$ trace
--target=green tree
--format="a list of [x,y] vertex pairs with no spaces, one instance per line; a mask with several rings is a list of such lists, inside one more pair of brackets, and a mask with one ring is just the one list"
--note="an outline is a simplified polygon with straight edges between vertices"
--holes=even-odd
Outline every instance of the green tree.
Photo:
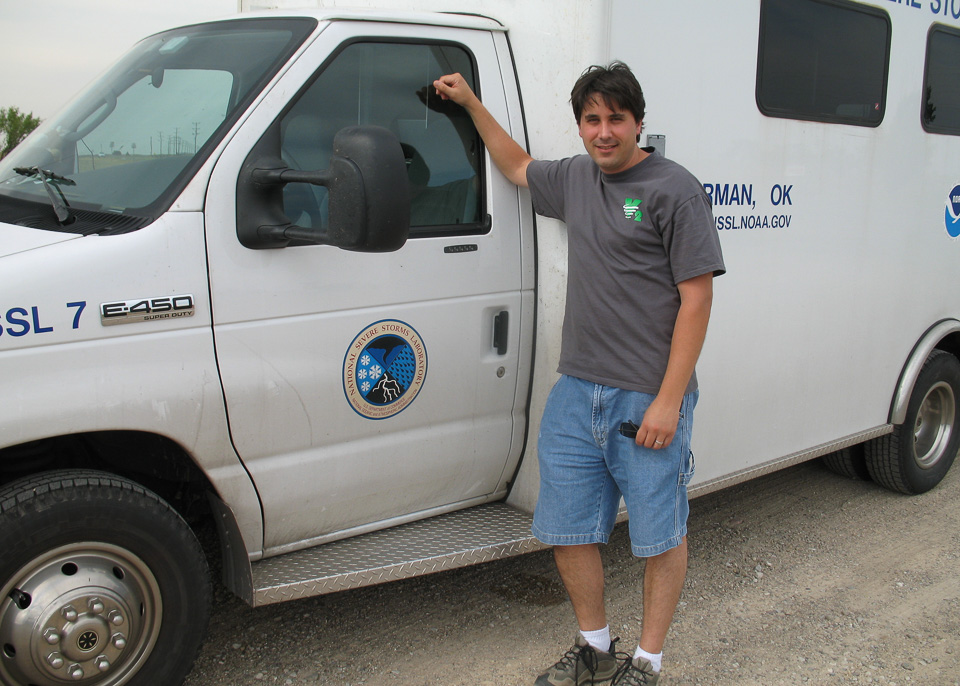
[[30,133],[39,125],[41,120],[30,113],[21,113],[17,107],[0,108],[0,160],[4,157]]

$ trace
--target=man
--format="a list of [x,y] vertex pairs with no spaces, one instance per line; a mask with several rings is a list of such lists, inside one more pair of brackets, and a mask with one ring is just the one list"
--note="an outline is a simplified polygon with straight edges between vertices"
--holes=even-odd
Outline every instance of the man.
[[[536,212],[565,221],[568,228],[569,270],[558,381],[551,392],[544,411],[538,445],[541,480],[532,533],[540,540],[553,546],[556,564],[572,603],[580,631],[571,650],[537,679],[537,686],[575,686],[612,681],[619,686],[657,683],[663,644],[680,595],[687,567],[686,522],[688,511],[686,487],[695,469],[690,444],[693,410],[699,393],[694,369],[706,332],[712,301],[712,279],[725,271],[709,200],[692,174],[652,150],[638,147],[645,105],[641,87],[628,67],[616,61],[608,67],[591,67],[577,80],[570,97],[586,155],[550,162],[534,160],[505,132],[458,74],[443,76],[433,84],[440,96],[463,106],[471,116],[495,164],[514,184],[530,188]],[[598,544],[608,542],[622,494],[628,510],[633,553],[646,559],[641,637],[635,653],[618,662],[605,613],[603,568]]]

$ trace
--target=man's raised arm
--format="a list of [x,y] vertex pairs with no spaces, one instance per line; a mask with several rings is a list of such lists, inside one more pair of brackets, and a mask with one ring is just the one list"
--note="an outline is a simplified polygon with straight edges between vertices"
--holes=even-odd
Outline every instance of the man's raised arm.
[[524,187],[528,186],[526,174],[527,165],[534,160],[523,148],[512,139],[481,102],[460,74],[453,74],[440,77],[433,85],[442,99],[452,101],[463,107],[471,117],[493,161],[501,172],[514,184]]

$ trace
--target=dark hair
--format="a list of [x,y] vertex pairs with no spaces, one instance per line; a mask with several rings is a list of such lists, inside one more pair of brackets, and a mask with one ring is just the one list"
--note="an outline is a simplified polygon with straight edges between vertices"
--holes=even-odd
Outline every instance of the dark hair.
[[582,113],[589,103],[598,97],[609,106],[613,106],[631,112],[637,121],[641,122],[645,115],[645,100],[639,83],[629,67],[621,61],[615,61],[606,66],[594,65],[587,68],[581,75],[572,89],[570,101],[572,105],[576,120],[579,124]]

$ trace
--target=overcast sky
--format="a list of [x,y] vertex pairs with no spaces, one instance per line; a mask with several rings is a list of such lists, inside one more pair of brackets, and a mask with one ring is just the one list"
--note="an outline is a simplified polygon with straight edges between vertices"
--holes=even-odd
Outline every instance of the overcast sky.
[[0,108],[13,106],[44,119],[49,117],[142,37],[170,27],[235,14],[239,0],[0,0]]

